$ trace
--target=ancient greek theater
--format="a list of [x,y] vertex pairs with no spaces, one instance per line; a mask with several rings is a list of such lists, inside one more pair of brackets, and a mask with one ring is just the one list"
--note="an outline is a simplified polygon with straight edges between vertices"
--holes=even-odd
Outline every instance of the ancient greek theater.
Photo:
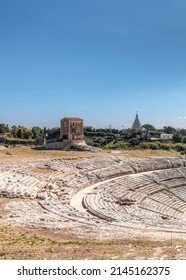
[[147,158],[143,159],[135,158],[128,159],[124,157],[115,155],[101,157],[79,158],[26,160],[0,164],[0,193],[2,202],[0,225],[22,226],[30,228],[60,229],[67,228],[81,235],[95,234],[96,238],[118,238],[142,234],[149,237],[166,238],[168,233],[173,233],[177,237],[186,238],[186,161],[180,158]]

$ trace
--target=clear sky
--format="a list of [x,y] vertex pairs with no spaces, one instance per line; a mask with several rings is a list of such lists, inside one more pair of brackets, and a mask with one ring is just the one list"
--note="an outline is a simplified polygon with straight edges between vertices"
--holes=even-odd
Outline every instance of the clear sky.
[[84,118],[85,125],[94,125],[98,127],[106,127],[110,124],[114,127],[131,126],[137,110],[142,124],[149,123],[157,127],[168,125],[186,128],[186,0],[180,0],[41,0],[0,0],[0,123],[7,123],[11,126],[20,124],[30,127],[36,125],[50,127],[59,126],[59,120],[64,117],[72,116]]

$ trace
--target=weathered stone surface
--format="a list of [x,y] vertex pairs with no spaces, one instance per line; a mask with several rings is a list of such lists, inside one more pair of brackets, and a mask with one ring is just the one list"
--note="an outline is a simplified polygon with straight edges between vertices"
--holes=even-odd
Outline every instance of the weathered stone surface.
[[9,152],[4,153],[7,155],[13,155],[13,153],[8,151]]
[[[4,215],[1,220],[32,227],[38,227],[43,226],[51,228],[75,227],[81,225],[92,226],[101,228],[106,231],[115,228],[137,227],[166,228],[165,230],[186,231],[186,170],[185,163],[182,159],[176,158],[126,159],[120,156],[105,156],[100,158],[80,159],[78,163],[73,163],[69,160],[65,159],[56,159],[26,160],[21,162],[0,164],[0,197],[15,199],[4,205],[9,214]],[[71,204],[71,200],[79,196],[80,202],[78,207]]]
[[0,150],[5,150],[8,149],[4,146],[0,145]]
[[72,140],[78,141],[82,141],[83,139],[83,120],[79,118],[75,117],[66,117],[62,119],[60,124],[60,138],[62,139],[66,139],[70,141]]

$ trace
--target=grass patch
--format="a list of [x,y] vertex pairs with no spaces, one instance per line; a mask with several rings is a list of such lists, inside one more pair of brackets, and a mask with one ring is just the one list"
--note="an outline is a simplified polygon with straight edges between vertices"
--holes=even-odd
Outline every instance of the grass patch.
[[2,252],[0,252],[0,257],[2,257],[6,255],[6,253]]
[[52,240],[48,240],[48,241],[50,245],[59,246],[82,246],[80,247],[85,246],[98,246],[98,244],[89,242],[74,241],[70,241],[60,242]]
[[[17,147],[9,148],[5,150],[0,150],[0,157],[3,158],[3,157],[6,158],[14,160],[16,158],[25,158],[37,158],[35,159],[44,158],[74,158],[89,157],[93,155],[92,153],[86,152],[71,151],[55,150],[46,150],[38,147],[34,148],[31,148],[27,146],[22,146],[24,147]],[[6,152],[11,152],[14,154],[12,155],[6,155]]]
[[[109,156],[116,153],[122,155],[126,157],[137,157],[141,158],[150,157],[171,157],[180,156],[180,152],[175,152],[163,150],[149,150],[151,149],[140,150],[136,149],[132,150],[111,150],[108,152],[103,152],[95,153],[76,151],[51,150],[46,150],[38,147],[34,148],[30,148],[30,147],[25,146],[23,147],[19,147],[9,148],[5,150],[0,150],[0,156],[2,159],[5,158],[11,159],[18,158],[37,158],[35,159],[42,158],[71,158],[92,157]],[[7,155],[6,156],[6,152],[12,152],[14,156]]]
[[11,234],[11,232],[6,230],[1,231],[0,234],[0,244],[2,245],[6,245],[10,246],[14,245],[21,246],[19,245],[32,246],[43,245],[48,246],[52,245],[53,246],[86,246],[97,245],[94,243],[90,242],[67,240],[69,241],[61,241],[53,240],[49,238],[45,238],[41,236],[35,235],[37,234],[31,235],[26,233],[18,234]]
[[186,259],[186,240],[176,239],[153,241],[142,237],[138,239],[132,239],[108,240],[102,241],[87,239],[80,239],[70,235],[70,232],[66,233],[62,230],[56,234],[50,231],[44,231],[40,232],[33,230],[28,230],[5,228],[0,228],[0,243],[2,247],[0,249],[0,258],[3,259],[74,259],[121,259],[125,260],[134,259]]
[[124,156],[127,157],[135,157],[139,158],[152,157],[176,157],[181,155],[179,154],[181,153],[177,152],[162,150],[153,150],[149,149],[143,150],[138,150],[137,149],[133,150],[121,151],[119,153]]

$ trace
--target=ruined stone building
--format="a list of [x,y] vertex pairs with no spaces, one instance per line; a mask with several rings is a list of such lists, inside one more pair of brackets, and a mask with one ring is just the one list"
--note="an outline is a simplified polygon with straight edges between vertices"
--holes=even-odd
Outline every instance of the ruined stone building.
[[62,139],[66,139],[70,141],[83,141],[83,121],[81,118],[71,117],[66,117],[62,119],[61,118],[60,133],[60,138]]

